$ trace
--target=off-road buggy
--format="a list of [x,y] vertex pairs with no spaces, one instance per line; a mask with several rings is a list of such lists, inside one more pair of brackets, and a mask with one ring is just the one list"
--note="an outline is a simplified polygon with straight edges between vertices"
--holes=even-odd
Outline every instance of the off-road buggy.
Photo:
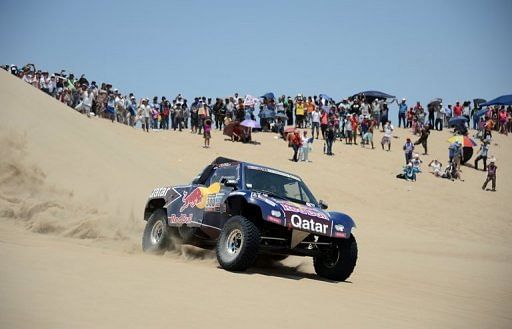
[[299,177],[289,173],[262,166],[219,157],[209,165],[188,185],[160,187],[153,190],[145,207],[144,218],[147,222],[142,239],[142,247],[145,252],[164,253],[170,243],[174,239],[182,243],[210,249],[215,248],[218,261],[223,268],[230,271],[243,271],[252,266],[257,257],[266,257],[275,260],[282,260],[289,255],[308,256],[313,257],[314,267],[318,275],[332,280],[341,281],[346,280],[354,270],[357,258],[357,243],[352,233],[355,223],[348,215],[338,212],[326,211],[327,207],[325,202],[317,200]]

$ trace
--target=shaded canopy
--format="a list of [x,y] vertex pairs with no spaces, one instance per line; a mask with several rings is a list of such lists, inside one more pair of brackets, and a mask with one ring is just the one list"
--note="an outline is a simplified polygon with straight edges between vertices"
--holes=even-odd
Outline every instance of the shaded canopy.
[[489,101],[479,105],[482,106],[501,105],[512,105],[512,94],[508,95],[505,95],[501,96]]

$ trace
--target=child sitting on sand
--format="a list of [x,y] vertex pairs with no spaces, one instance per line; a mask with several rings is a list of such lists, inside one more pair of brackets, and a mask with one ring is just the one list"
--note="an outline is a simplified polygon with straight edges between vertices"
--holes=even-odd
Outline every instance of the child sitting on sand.
[[412,158],[411,162],[413,166],[413,169],[415,173],[421,173],[421,165],[422,161],[419,157],[419,154],[415,153]]
[[408,181],[416,181],[416,174],[413,168],[413,167],[412,163],[409,163],[403,168],[403,172],[402,173],[397,175],[396,177],[399,178],[404,179]]
[[428,166],[432,168],[432,173],[437,177],[441,177],[442,175],[442,163],[435,159],[430,162]]

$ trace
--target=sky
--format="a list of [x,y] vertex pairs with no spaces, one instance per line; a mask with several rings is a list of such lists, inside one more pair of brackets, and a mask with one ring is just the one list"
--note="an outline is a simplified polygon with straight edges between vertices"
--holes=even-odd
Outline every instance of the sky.
[[189,99],[195,96],[224,97],[237,93],[258,96],[270,91],[277,95],[314,94],[325,93],[338,100],[364,90],[380,90],[400,98],[406,97],[410,106],[419,100],[424,104],[436,97],[442,97],[446,103],[477,98],[489,99],[512,92],[512,0],[432,0],[428,1],[408,0],[380,1],[347,0],[327,1],[239,1],[132,1],[43,1],[1,0],[0,7],[0,64],[17,64],[34,63],[39,68],[55,73],[63,69],[78,76],[83,72],[90,81],[109,82],[124,93],[134,92],[137,97],[164,96],[174,98],[179,92]]

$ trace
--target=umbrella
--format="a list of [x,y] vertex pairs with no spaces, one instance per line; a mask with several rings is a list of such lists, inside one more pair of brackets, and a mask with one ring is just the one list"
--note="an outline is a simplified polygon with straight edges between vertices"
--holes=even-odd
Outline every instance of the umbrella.
[[463,147],[473,147],[477,146],[477,143],[471,138],[467,136],[460,135],[456,135],[449,138],[447,141],[451,143],[454,143],[458,141]]
[[461,163],[463,164],[470,160],[473,154],[473,147],[463,147]]
[[475,98],[477,99],[473,99],[474,106],[475,108],[479,108],[483,107],[480,105],[486,102],[486,100],[485,99]]
[[267,93],[262,96],[261,97],[261,98],[274,99],[275,99],[274,93],[273,92],[269,92]]
[[512,105],[512,94],[508,95],[504,95],[496,98],[490,101],[489,101],[479,105],[481,106],[502,105]]
[[326,100],[331,100],[333,99],[329,96],[325,94],[321,94],[318,96]]
[[482,117],[481,116],[486,114],[489,110],[488,108],[484,108],[486,109],[482,109],[478,111],[475,115],[478,117]]
[[458,116],[460,117],[455,117],[450,119],[448,123],[449,127],[450,127],[462,124],[468,121],[468,119],[467,118],[463,116]]
[[396,98],[395,97],[395,96],[390,95],[383,92],[377,91],[364,91],[353,95],[353,97],[358,96],[365,96],[368,100],[372,101],[377,98],[380,99]]
[[428,107],[433,106],[437,106],[441,104],[442,103],[442,99],[440,98],[436,98],[432,99],[428,104]]
[[260,124],[256,121],[248,119],[241,122],[240,125],[245,127],[252,128],[261,128]]
[[288,118],[286,114],[281,112],[280,112],[276,114],[275,113],[275,118],[279,118],[286,119]]

